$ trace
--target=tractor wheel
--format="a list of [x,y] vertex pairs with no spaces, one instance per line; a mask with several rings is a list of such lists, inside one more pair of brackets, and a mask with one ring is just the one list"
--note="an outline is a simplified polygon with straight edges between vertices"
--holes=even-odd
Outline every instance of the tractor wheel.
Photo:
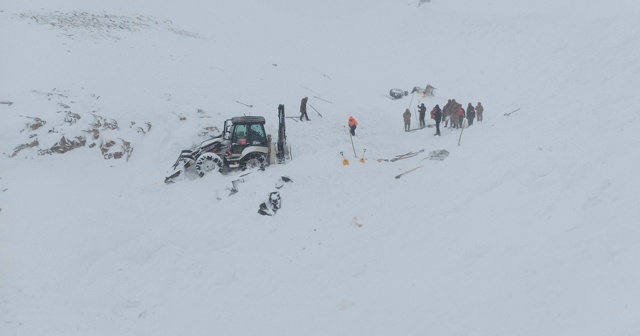
[[247,155],[241,160],[240,165],[241,170],[252,169],[257,169],[264,170],[267,164],[267,159],[265,154],[259,152],[255,152]]
[[222,159],[218,155],[211,153],[205,153],[200,155],[196,161],[195,165],[195,169],[199,176],[202,177],[207,174],[214,171],[222,172],[223,164]]

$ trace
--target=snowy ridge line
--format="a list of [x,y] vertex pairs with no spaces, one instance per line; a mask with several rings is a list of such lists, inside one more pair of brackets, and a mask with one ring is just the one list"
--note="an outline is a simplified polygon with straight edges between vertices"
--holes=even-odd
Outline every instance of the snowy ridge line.
[[174,27],[171,20],[154,18],[150,16],[140,15],[125,16],[119,15],[111,15],[106,13],[94,14],[82,11],[61,12],[57,11],[43,13],[32,11],[33,12],[23,13],[16,16],[20,19],[40,25],[51,27],[65,32],[67,37],[73,38],[75,33],[83,34],[87,33],[94,38],[102,36],[112,38],[120,36],[122,32],[136,33],[144,30],[153,29],[165,30],[184,37],[202,39],[199,34]]

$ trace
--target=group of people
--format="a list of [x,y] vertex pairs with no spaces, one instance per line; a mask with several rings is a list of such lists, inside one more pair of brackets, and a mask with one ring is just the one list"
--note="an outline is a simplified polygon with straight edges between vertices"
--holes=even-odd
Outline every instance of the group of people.
[[[442,109],[437,104],[431,111],[431,118],[436,122],[436,132],[434,135],[440,136],[440,124],[443,120],[445,123],[445,127],[456,128],[461,127],[465,118],[468,120],[468,125],[471,126],[476,118],[477,117],[478,122],[482,122],[484,109],[480,101],[475,107],[470,102],[468,105],[466,111],[462,106],[453,99],[449,99],[447,103]],[[418,106],[420,128],[426,127],[425,120],[426,111],[427,109],[423,102]],[[411,112],[407,108],[403,114],[404,126],[405,133],[411,130]]]
[[[431,118],[436,122],[436,132],[434,135],[440,136],[440,122],[445,121],[445,127],[456,128],[462,127],[464,119],[466,118],[469,126],[473,125],[475,118],[479,122],[483,122],[483,116],[484,108],[479,101],[475,107],[469,102],[466,110],[454,99],[449,99],[442,109],[436,104],[431,111]],[[426,127],[425,117],[427,108],[422,102],[418,107],[420,129]],[[411,131],[411,112],[407,108],[403,114],[404,126],[405,133]],[[300,112],[301,114],[300,118],[301,122],[305,118],[309,120],[306,109],[308,97],[304,97],[301,102]],[[349,116],[348,123],[350,134],[354,137],[358,122],[353,116]]]
[[465,110],[460,103],[459,103],[454,99],[449,99],[447,103],[443,108],[442,111],[445,123],[445,127],[449,126],[451,128],[457,128],[462,127],[463,120],[466,118],[469,126],[473,125],[474,120],[477,118],[478,122],[482,122],[483,118],[483,113],[484,109],[480,101],[475,107],[469,102],[466,111]]

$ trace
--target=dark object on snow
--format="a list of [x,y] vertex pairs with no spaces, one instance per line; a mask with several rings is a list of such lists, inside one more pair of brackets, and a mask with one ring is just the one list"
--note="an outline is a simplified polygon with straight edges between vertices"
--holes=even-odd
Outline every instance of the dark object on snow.
[[511,114],[516,112],[520,110],[520,108],[517,109],[512,111],[508,113],[505,113],[504,116],[507,116],[511,115]]
[[422,94],[423,97],[432,97],[434,96],[434,92],[436,88],[428,84],[423,90],[422,88],[417,86],[413,88],[411,93],[415,93],[416,92]]
[[247,104],[239,101],[235,101],[240,104],[241,104],[250,108],[254,107],[253,106],[252,104]]
[[389,94],[393,100],[395,100],[403,98],[403,97],[408,95],[408,92],[400,89],[391,89],[389,93]]
[[268,200],[262,203],[259,208],[258,213],[264,216],[273,216],[281,207],[281,198],[279,192],[275,191],[270,193]]
[[437,160],[441,161],[448,157],[449,153],[448,151],[443,149],[444,150],[436,150],[430,151],[428,158],[431,160]]
[[323,117],[321,113],[320,115],[320,113],[316,108],[309,104],[310,107],[315,111],[316,111],[317,114],[321,116],[319,117]]
[[301,113],[300,117],[300,121],[304,121],[303,120],[304,117],[307,121],[311,120],[308,118],[306,104],[307,106],[308,97],[305,96],[301,101],[300,113]]
[[395,179],[399,179],[400,178],[404,175],[411,172],[416,170],[422,167],[423,166],[418,166],[418,167],[411,169],[400,174],[395,176]]
[[[280,104],[278,108],[279,121],[278,138],[276,146],[276,156],[279,164],[284,162],[289,154],[289,150],[287,146],[286,137],[285,112],[285,108],[283,104]],[[291,118],[295,121],[298,122],[295,118]]]
[[284,185],[284,183],[290,183],[294,182],[290,178],[285,176],[281,176],[281,177],[276,183],[276,189],[279,189],[283,187]]

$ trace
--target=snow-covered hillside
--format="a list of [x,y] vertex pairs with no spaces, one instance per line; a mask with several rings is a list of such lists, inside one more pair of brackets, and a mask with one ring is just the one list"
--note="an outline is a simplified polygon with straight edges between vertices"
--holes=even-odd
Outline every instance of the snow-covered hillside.
[[[640,134],[640,4],[635,0],[443,1],[337,1],[139,1],[5,0],[0,6],[0,278],[0,335],[636,335],[640,333],[639,211],[635,201],[640,185],[636,147]],[[233,196],[228,190],[240,171],[165,184],[164,177],[180,152],[218,133],[227,118],[244,115],[264,115],[268,133],[277,134],[277,106],[284,103],[288,117],[298,117],[300,99],[308,95],[310,123],[285,119],[294,160],[246,175]],[[461,131],[443,129],[441,138],[433,136],[434,128],[403,133],[402,114],[409,107],[415,128],[417,104],[442,106],[452,97],[463,104],[483,102],[485,120]],[[272,217],[258,215],[258,208],[283,176],[293,179],[279,190],[283,207]],[[392,101],[387,94],[392,87],[407,90],[428,84],[437,87],[435,98],[411,95]],[[352,144],[346,126],[350,114],[360,121]],[[378,160],[425,149],[417,156],[394,162]],[[429,151],[448,150],[446,160],[429,160]],[[344,167],[341,151],[351,163]],[[420,167],[396,180],[398,174]]]

